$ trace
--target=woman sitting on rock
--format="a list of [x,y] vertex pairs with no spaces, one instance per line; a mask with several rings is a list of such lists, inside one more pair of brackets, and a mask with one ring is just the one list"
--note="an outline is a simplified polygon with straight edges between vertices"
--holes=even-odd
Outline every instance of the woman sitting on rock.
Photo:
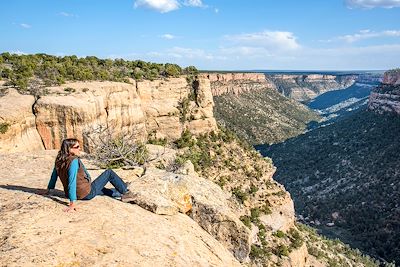
[[[91,183],[91,178],[85,167],[79,158],[81,148],[78,140],[73,138],[64,139],[55,161],[55,165],[48,185],[47,190],[42,191],[43,194],[48,194],[50,189],[54,189],[58,176],[62,183],[66,197],[68,197],[70,201],[68,208],[64,210],[67,212],[76,210],[76,200],[89,200],[98,195],[105,195],[113,197],[127,197],[129,191],[125,182],[113,171],[109,169],[105,171]],[[109,189],[104,187],[109,181],[116,189]]]

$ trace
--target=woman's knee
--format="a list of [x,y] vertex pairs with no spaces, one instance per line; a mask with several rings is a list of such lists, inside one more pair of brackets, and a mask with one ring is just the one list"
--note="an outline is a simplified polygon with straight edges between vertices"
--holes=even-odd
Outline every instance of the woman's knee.
[[109,174],[115,174],[115,172],[111,169],[107,169],[105,172]]

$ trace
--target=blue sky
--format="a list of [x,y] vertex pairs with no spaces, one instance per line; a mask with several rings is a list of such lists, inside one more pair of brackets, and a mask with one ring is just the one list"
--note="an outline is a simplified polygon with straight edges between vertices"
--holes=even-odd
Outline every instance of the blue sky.
[[171,62],[183,66],[194,65],[200,69],[217,70],[252,70],[256,69],[277,70],[382,70],[400,67],[400,0],[254,0],[108,0],[2,0],[0,22],[1,39],[0,44],[0,52],[30,53],[44,53],[56,55],[72,55],[85,56],[92,55],[102,58],[111,58],[138,59],[162,63]]

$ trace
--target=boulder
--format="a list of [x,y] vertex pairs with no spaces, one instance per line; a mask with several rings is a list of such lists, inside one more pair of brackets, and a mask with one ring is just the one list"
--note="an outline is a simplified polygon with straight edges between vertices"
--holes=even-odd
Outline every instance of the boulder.
[[174,215],[179,211],[183,213],[190,211],[189,215],[195,221],[205,230],[215,238],[229,250],[240,261],[246,260],[250,252],[251,238],[250,230],[241,222],[229,206],[228,200],[229,196],[225,193],[215,184],[203,178],[193,175],[187,175],[177,174],[150,167],[146,171],[145,175],[131,183],[129,189],[134,195],[129,201],[155,213],[160,214]]

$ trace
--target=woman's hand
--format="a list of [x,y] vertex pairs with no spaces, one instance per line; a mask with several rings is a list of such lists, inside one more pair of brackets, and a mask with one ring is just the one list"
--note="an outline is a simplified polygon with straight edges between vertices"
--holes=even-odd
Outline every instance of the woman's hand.
[[77,211],[77,208],[74,202],[70,202],[70,203],[66,209],[64,209],[64,212],[68,212]]

